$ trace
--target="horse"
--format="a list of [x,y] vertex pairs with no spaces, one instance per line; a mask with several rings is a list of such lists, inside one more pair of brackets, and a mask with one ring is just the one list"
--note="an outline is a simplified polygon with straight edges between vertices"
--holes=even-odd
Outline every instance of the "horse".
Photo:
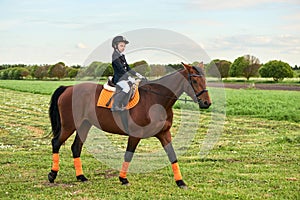
[[183,181],[175,151],[172,145],[172,141],[170,129],[173,121],[173,114],[172,107],[178,99],[180,95],[184,92],[191,97],[193,102],[198,103],[200,109],[206,109],[210,107],[211,101],[206,86],[206,82],[203,63],[201,63],[197,66],[182,63],[183,68],[156,80],[142,82],[139,87],[140,99],[136,106],[125,112],[112,112],[110,109],[97,106],[97,101],[104,85],[89,82],[76,84],[72,86],[61,86],[56,89],[53,94],[50,101],[49,114],[53,135],[52,142],[52,167],[47,179],[53,184],[57,176],[59,169],[59,151],[62,144],[76,131],[75,139],[71,147],[76,175],[77,180],[83,182],[88,180],[83,173],[80,155],[81,155],[82,148],[91,126],[94,126],[108,133],[124,135],[128,137],[127,145],[123,163],[119,175],[119,180],[122,185],[128,185],[127,173],[133,156],[137,146],[140,140],[149,137],[155,137],[159,140],[167,155],[171,164],[176,184],[180,188],[188,188],[184,181]]

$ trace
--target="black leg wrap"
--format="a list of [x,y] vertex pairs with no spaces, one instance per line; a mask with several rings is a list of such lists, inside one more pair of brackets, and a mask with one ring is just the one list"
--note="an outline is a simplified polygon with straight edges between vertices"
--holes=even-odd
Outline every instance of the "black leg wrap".
[[78,177],[77,175],[77,180],[83,182],[85,182],[89,180],[83,175],[79,175]]
[[57,174],[59,172],[55,171],[51,170],[51,171],[48,175],[48,179],[50,183],[54,183],[55,178],[56,180]]
[[125,178],[119,177],[119,179],[123,186],[124,185],[129,185],[129,182],[127,178]]
[[176,181],[177,186],[182,189],[187,189],[187,185],[185,184],[183,180],[180,180]]

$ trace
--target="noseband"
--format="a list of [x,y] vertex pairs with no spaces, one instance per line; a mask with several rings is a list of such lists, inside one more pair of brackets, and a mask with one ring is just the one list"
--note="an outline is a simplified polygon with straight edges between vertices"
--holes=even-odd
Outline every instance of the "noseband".
[[[189,82],[192,87],[192,88],[194,91],[195,92],[194,86],[193,86],[191,77],[201,77],[204,75],[196,74],[190,74],[189,72],[188,76]],[[203,89],[203,90],[197,93],[195,93],[196,98],[197,98],[203,94],[204,93],[209,91],[207,89]]]

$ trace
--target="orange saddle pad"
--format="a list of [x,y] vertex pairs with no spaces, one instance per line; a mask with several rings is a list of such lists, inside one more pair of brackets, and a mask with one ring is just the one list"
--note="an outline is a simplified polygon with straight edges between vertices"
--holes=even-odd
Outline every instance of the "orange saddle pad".
[[[109,105],[107,107],[106,105],[108,101],[109,101],[112,96],[114,92],[112,91],[107,90],[103,88],[98,99],[97,106],[107,108],[111,108],[113,103],[113,98],[111,101]],[[133,98],[131,98],[131,99],[126,107],[126,109],[130,109],[134,107],[138,103],[140,98],[139,92],[138,89],[135,93]]]

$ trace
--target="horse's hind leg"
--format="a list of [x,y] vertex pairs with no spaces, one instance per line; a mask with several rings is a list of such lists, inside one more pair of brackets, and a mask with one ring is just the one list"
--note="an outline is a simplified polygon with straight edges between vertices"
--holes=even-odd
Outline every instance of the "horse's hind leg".
[[122,185],[128,185],[129,183],[128,179],[127,178],[127,174],[130,162],[131,162],[133,155],[138,144],[140,140],[140,138],[137,138],[129,136],[127,146],[126,152],[124,157],[124,161],[122,165],[122,169],[120,170],[119,179],[121,181]]
[[55,178],[56,179],[58,171],[59,171],[59,150],[62,143],[60,143],[58,137],[54,137],[52,140],[52,162],[53,160],[51,171],[48,175],[48,180],[52,183],[54,183]]
[[82,165],[82,163],[80,157],[82,149],[83,143],[85,140],[87,136],[87,134],[91,126],[88,121],[84,121],[78,130],[77,130],[75,139],[71,147],[71,148],[73,155],[74,164],[77,180],[84,182],[88,180],[83,174]]
[[52,160],[53,161],[51,171],[48,175],[48,180],[52,183],[53,183],[57,176],[59,169],[59,151],[61,146],[73,132],[74,131],[67,132],[62,129],[61,132],[61,134],[57,134],[52,140]]

